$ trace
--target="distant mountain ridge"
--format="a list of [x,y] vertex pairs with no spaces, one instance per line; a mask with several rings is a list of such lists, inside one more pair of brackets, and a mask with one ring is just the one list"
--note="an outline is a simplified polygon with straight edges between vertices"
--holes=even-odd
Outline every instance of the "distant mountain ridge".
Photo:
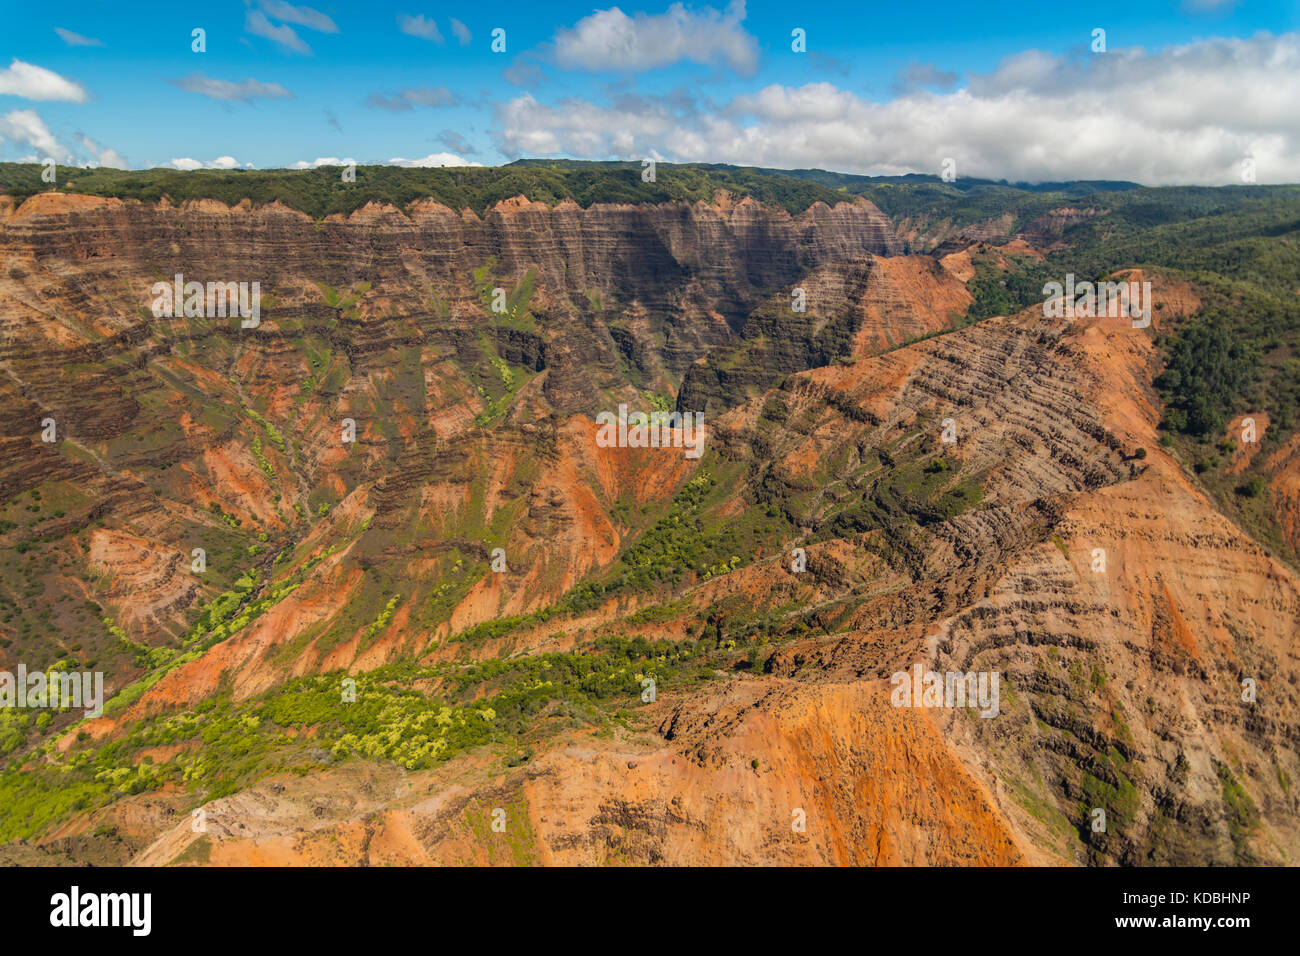
[[125,170],[58,167],[55,190],[40,178],[44,166],[0,162],[0,192],[21,200],[46,190],[144,201],[214,199],[232,206],[246,200],[257,206],[277,202],[317,218],[350,213],[372,202],[402,207],[429,198],[456,210],[468,208],[481,216],[493,205],[517,196],[551,205],[570,199],[580,205],[682,202],[711,202],[720,190],[798,215],[818,202],[833,205],[860,195],[889,216],[909,252],[931,251],[946,242],[960,238],[1006,240],[1061,207],[1133,210],[1157,210],[1159,221],[1175,221],[1203,214],[1206,207],[1232,211],[1252,202],[1300,198],[1299,186],[1147,187],[1124,181],[1081,181],[1029,184],[960,177],[950,184],[933,175],[863,176],[815,169],[785,170],[713,164],[655,164],[653,181],[645,181],[641,163],[524,159],[500,167],[436,167],[357,166],[355,182],[342,182],[341,166],[301,170]]

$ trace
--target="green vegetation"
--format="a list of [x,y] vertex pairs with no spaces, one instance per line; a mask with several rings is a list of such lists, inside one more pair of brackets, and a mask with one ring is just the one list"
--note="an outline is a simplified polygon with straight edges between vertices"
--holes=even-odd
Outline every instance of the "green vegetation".
[[401,600],[401,596],[393,596],[372,624],[368,627],[361,644],[362,648],[368,647],[373,642],[375,638],[385,630],[391,621],[394,611]]
[[1071,248],[1050,255],[1049,262],[1072,261],[1076,275],[1100,275],[1131,267],[1156,267],[1225,278],[1282,299],[1295,295],[1300,266],[1300,186],[1251,186],[1247,187],[1172,187],[1134,190],[1105,196],[1104,214],[1069,228],[1064,236]]
[[1250,837],[1260,824],[1260,813],[1253,800],[1232,773],[1227,765],[1219,763],[1216,768],[1221,784],[1221,794],[1229,829],[1238,863],[1253,863],[1255,855],[1248,842]]
[[969,323],[996,316],[1012,315],[1032,306],[1041,306],[1044,300],[1043,285],[1055,278],[1055,270],[1031,256],[1018,256],[1006,255],[1008,269],[999,269],[980,257],[974,260],[975,276],[967,284],[967,289],[975,298],[968,310],[964,319]]
[[531,375],[521,374],[507,362],[496,354],[487,354],[488,365],[496,372],[494,377],[477,386],[477,390],[485,405],[484,409],[475,419],[475,425],[479,427],[487,427],[493,424],[503,416],[524,384],[531,379]]
[[[138,665],[149,669],[143,677],[124,688],[105,704],[105,714],[113,714],[125,710],[171,670],[198,657],[202,653],[250,624],[296,589],[315,566],[334,550],[330,549],[308,561],[290,575],[280,581],[263,585],[261,569],[254,568],[239,577],[231,590],[222,593],[203,606],[196,621],[182,638],[180,647],[147,648],[129,640],[123,631],[119,639],[133,651]],[[106,626],[112,627],[111,621],[105,620]]]
[[923,466],[918,460],[896,465],[884,472],[862,499],[839,512],[831,522],[830,532],[834,534],[857,533],[874,529],[895,530],[901,525],[925,525],[949,520],[975,506],[983,499],[983,489],[976,481],[951,474],[942,459],[935,459]]
[[[1089,757],[1082,776],[1082,798],[1077,809],[1080,835],[1088,842],[1090,859],[1100,862],[1115,843],[1131,837],[1130,830],[1136,819],[1140,803],[1140,792],[1130,777],[1134,772],[1124,757],[1112,746],[1106,753],[1093,754]],[[1106,813],[1106,829],[1104,833],[1091,832],[1092,811],[1099,808]]]
[[[450,638],[457,642],[478,642],[496,638],[522,628],[542,624],[555,618],[589,611],[622,594],[652,592],[681,585],[691,574],[699,580],[728,573],[747,562],[742,556],[754,555],[763,542],[785,533],[788,526],[779,518],[754,512],[739,520],[718,519],[710,515],[710,505],[716,505],[728,491],[725,483],[703,469],[683,485],[664,514],[624,550],[609,570],[584,582],[547,607],[527,614],[501,617],[472,626]],[[648,609],[627,622],[634,625],[652,620],[654,612]]]
[[285,453],[285,440],[272,423],[265,420],[262,416],[252,409],[247,406],[243,406],[243,411],[256,422],[261,425],[272,442],[281,453]]
[[355,307],[360,301],[371,289],[371,282],[360,282],[345,294],[327,283],[320,282],[316,283],[322,294],[323,300],[326,305],[339,311],[346,316],[356,317]]
[[[251,700],[235,702],[225,695],[204,701],[192,711],[139,720],[122,736],[106,743],[81,742],[64,754],[48,742],[38,769],[0,769],[0,841],[29,836],[67,814],[172,783],[184,785],[199,803],[235,791],[271,771],[319,765],[321,747],[335,760],[354,756],[394,762],[409,769],[428,768],[468,749],[491,744],[505,754],[514,754],[546,724],[565,726],[603,725],[641,706],[642,679],[653,677],[659,691],[714,677],[708,658],[717,646],[707,641],[680,644],[607,636],[581,651],[547,654],[461,666],[420,667],[405,662],[355,676],[355,703],[344,700],[342,672],[298,679]],[[158,764],[141,755],[146,749],[181,744],[178,755]],[[315,730],[309,747],[299,738],[306,727]],[[431,684],[431,693],[413,689]]]
[[270,463],[266,458],[263,451],[260,435],[254,435],[251,444],[251,449],[261,471],[265,474],[268,479],[274,479],[275,475],[274,469]]
[[[501,167],[403,168],[388,166],[359,166],[355,183],[342,183],[338,167],[306,170],[197,170],[190,172],[157,169],[138,171],[58,167],[58,191],[154,202],[166,195],[173,203],[208,197],[233,205],[247,198],[257,207],[277,201],[319,219],[332,214],[348,214],[370,202],[388,203],[401,208],[416,200],[433,199],[455,209],[469,208],[480,214],[495,203],[519,195],[552,205],[569,198],[586,207],[594,203],[647,203],[711,201],[718,189],[782,206],[795,215],[818,201],[833,203],[846,199],[831,189],[793,177],[765,174],[754,170],[720,166],[658,164],[655,183],[643,182],[640,163],[589,164],[520,162]],[[0,190],[21,199],[49,189],[39,178],[43,167],[36,164],[0,163]]]
[[1170,340],[1168,366],[1156,381],[1157,386],[1167,397],[1166,426],[1176,432],[1184,432],[1200,438],[1218,437],[1233,413],[1249,407],[1250,393],[1259,378],[1259,354],[1251,341],[1229,331],[1228,321],[1222,313],[1204,313]]

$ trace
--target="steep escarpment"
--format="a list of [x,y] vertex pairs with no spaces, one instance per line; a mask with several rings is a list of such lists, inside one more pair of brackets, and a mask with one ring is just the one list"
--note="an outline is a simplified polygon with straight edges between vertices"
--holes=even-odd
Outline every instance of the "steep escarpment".
[[[1142,390],[1118,385],[1145,378],[1153,360],[1148,339],[1102,321],[1057,336],[1048,328],[1031,333],[1048,339],[1025,353],[1006,393],[979,378],[1003,365],[975,341],[964,342],[957,365],[949,335],[920,368],[906,377],[951,407],[984,395],[953,415],[961,439],[954,447],[970,465],[1000,446],[1002,462],[985,473],[983,509],[953,519],[955,535],[937,527],[932,544],[913,548],[912,573],[935,582],[917,594],[869,598],[858,617],[866,635],[782,651],[773,670],[793,676],[843,669],[883,675],[909,664],[908,648],[934,670],[997,672],[1010,688],[996,720],[968,719],[958,710],[946,727],[958,749],[991,773],[997,805],[1035,845],[1079,862],[1157,863],[1287,861],[1293,859],[1296,827],[1292,789],[1297,729],[1292,718],[1295,625],[1300,615],[1296,575],[1220,515],[1173,459],[1144,451],[1155,446],[1158,413]],[[1001,345],[1002,355],[1012,354],[998,319],[961,334]],[[941,389],[927,384],[926,368],[947,368]],[[1105,812],[1105,829],[1092,830],[1094,810]],[[914,643],[898,642],[899,629],[911,625]]]
[[736,338],[713,350],[706,360],[690,365],[677,397],[678,410],[722,411],[766,390],[786,374],[833,364],[856,356],[873,355],[900,344],[959,324],[972,300],[963,283],[930,256],[862,258],[819,268],[755,308]]
[[[337,318],[331,338],[361,361],[424,335],[440,347],[459,349],[474,326],[466,314],[490,315],[519,332],[541,333],[528,363],[549,367],[547,398],[562,410],[591,412],[600,390],[617,384],[611,375],[591,381],[591,369],[616,368],[624,353],[632,353],[650,385],[662,374],[675,381],[703,350],[724,340],[763,298],[820,265],[872,254],[891,254],[899,248],[887,220],[864,199],[830,208],[818,203],[797,217],[748,201],[651,206],[580,206],[570,201],[553,207],[516,198],[493,206],[484,216],[419,201],[405,211],[373,205],[319,222],[277,204],[256,209],[200,200],[176,207],[42,193],[8,212],[3,246],[17,298],[30,310],[35,292],[72,310],[86,309],[98,332],[137,346],[158,329],[137,313],[152,302],[152,282],[181,273],[190,281],[259,282],[263,293],[274,298],[263,314],[268,324],[242,340],[274,335],[293,320],[314,323]],[[41,266],[56,260],[78,264],[74,287],[50,286]],[[349,290],[367,286],[347,308],[323,300],[318,286]],[[233,326],[211,331],[190,327],[180,334],[236,336]],[[493,289],[505,291],[509,308],[492,312]],[[115,343],[96,340],[93,346],[109,354]]]
[[[560,596],[645,526],[644,505],[671,495],[686,472],[610,467],[609,456],[573,455],[576,411],[586,419],[623,401],[641,409],[667,405],[685,368],[734,334],[773,290],[810,272],[897,249],[888,223],[867,201],[813,206],[798,215],[719,193],[712,204],[616,205],[504,201],[478,215],[423,200],[403,210],[375,205],[319,221],[280,205],[171,204],[52,194],[3,203],[0,321],[5,456],[0,485],[8,510],[0,526],[13,580],[0,655],[54,661],[76,657],[106,665],[110,692],[248,628],[261,646],[257,618],[293,644],[291,674],[361,658],[381,661],[500,614],[528,612]],[[205,292],[200,309],[156,315],[157,283],[168,286],[179,274],[184,282],[254,284],[262,299],[255,318]],[[505,590],[476,583],[499,547],[513,567],[538,566]],[[399,607],[389,608],[397,581],[428,582]],[[374,639],[381,622],[419,636],[395,642]],[[278,680],[279,666],[253,681],[258,688]]]

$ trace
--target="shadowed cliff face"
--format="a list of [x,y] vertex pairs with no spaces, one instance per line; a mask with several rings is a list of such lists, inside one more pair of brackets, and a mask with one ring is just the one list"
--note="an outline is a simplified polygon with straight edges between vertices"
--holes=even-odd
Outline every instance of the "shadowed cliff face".
[[[819,266],[898,252],[889,222],[865,199],[829,208],[819,203],[797,217],[747,201],[689,205],[580,207],[570,201],[553,207],[518,199],[494,205],[483,218],[430,202],[414,204],[406,213],[373,205],[319,222],[275,204],[256,210],[203,200],[177,208],[84,197],[38,196],[5,213],[3,239],[13,298],[31,308],[36,294],[81,310],[99,333],[115,332],[130,347],[174,335],[235,337],[233,327],[162,330],[136,313],[151,303],[151,284],[180,272],[197,281],[257,281],[273,302],[264,308],[265,329],[238,339],[240,345],[284,333],[300,324],[329,326],[321,330],[358,365],[397,348],[418,343],[464,354],[486,327],[507,360],[548,371],[545,396],[558,410],[594,413],[602,392],[627,382],[618,367],[627,363],[633,381],[651,386],[679,381],[686,368],[745,324],[749,313],[764,299]],[[43,270],[64,261],[76,268],[67,288],[59,288]],[[504,289],[508,311],[490,312],[494,289]],[[332,305],[319,286],[340,291]],[[86,427],[112,430],[106,419]]]
[[[150,642],[182,631],[200,593],[184,567],[194,546],[210,549],[227,586],[254,563],[266,570],[277,546],[304,541],[313,521],[354,494],[373,505],[376,527],[394,529],[412,491],[442,477],[452,502],[486,525],[517,521],[515,495],[531,487],[535,531],[598,537],[592,556],[566,557],[529,598],[506,602],[514,610],[558,596],[621,540],[602,512],[628,487],[607,483],[573,516],[554,488],[573,475],[548,475],[534,487],[539,462],[572,466],[556,438],[577,411],[589,418],[624,401],[642,409],[657,394],[668,402],[683,371],[748,323],[748,312],[801,274],[895,249],[889,225],[869,203],[815,206],[797,218],[747,202],[648,207],[505,202],[479,217],[426,202],[404,212],[372,206],[321,222],[273,205],[259,210],[200,201],[182,207],[42,194],[17,207],[5,200],[0,289],[6,400],[0,491],[9,499],[58,481],[78,500],[40,530],[50,542],[81,524],[80,561],[118,581],[104,596],[121,607],[119,624]],[[258,326],[244,329],[238,319],[153,316],[154,286],[180,274],[189,282],[258,282],[263,295]],[[468,541],[461,515],[434,516],[420,537]],[[271,540],[244,543],[265,553],[223,559],[254,526]],[[57,581],[69,606],[93,598],[84,585]],[[651,496],[671,495],[677,475],[648,479]],[[38,440],[45,420],[57,421],[58,444]],[[341,443],[342,421],[356,422],[356,443]],[[100,614],[81,607],[76,627]],[[128,527],[102,526],[108,514]]]
[[[6,859],[29,862],[1097,864],[1291,862],[1300,850],[1295,796],[1297,576],[1223,515],[1157,442],[1154,333],[1193,305],[1184,286],[1156,280],[1156,324],[1148,331],[1109,319],[1045,320],[1039,309],[962,328],[972,259],[899,256],[890,223],[865,201],[791,216],[747,202],[648,207],[502,202],[481,218],[427,203],[316,221],[285,209],[41,197],[0,208],[0,361],[4,583],[0,668],[67,660],[104,669],[116,698],[102,718],[8,732]],[[704,456],[669,447],[603,447],[593,417],[620,404],[706,412]],[[261,322],[151,315],[151,285],[180,271],[189,279],[262,283]],[[1001,676],[997,717],[959,708],[893,706],[891,675],[914,666]],[[59,779],[84,784],[80,806],[36,805]],[[201,804],[211,825],[196,835],[187,811]],[[355,702],[339,695],[346,675],[358,681]]]

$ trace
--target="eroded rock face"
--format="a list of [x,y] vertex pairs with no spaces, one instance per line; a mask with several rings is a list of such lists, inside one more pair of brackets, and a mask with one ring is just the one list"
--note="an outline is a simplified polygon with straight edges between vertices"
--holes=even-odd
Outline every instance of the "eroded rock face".
[[[166,788],[77,815],[0,854],[10,860],[166,863],[1100,864],[1289,862],[1297,857],[1297,575],[1223,516],[1158,444],[1152,334],[1111,319],[1044,320],[1039,309],[903,344],[951,326],[968,304],[969,260],[899,256],[887,224],[866,204],[817,207],[796,218],[746,202],[648,208],[502,203],[482,218],[426,203],[401,212],[375,206],[319,224],[290,211],[38,197],[0,214],[4,501],[23,502],[3,545],[47,538],[67,555],[41,579],[53,640],[1,623],[0,666],[27,654],[70,655],[74,641],[119,664],[114,690],[144,672],[100,625],[101,614],[146,648],[195,648],[126,707],[80,728],[103,742],[221,695],[242,704],[299,676],[406,661],[463,665],[582,647],[607,631],[684,642],[711,630],[734,645],[726,674],[663,688],[633,723],[599,734],[563,723],[522,763],[481,747],[428,770],[320,753],[309,775],[269,775],[209,804],[206,835],[189,828],[188,795]],[[475,625],[540,610],[617,563],[690,481],[712,469],[727,480],[706,516],[710,526],[756,527],[753,549],[727,568],[533,617],[469,643],[448,640]],[[706,458],[597,445],[594,410],[682,383],[676,405],[708,409]],[[179,268],[198,279],[260,271],[269,300],[259,328],[142,316],[151,282]],[[1000,675],[1003,695],[991,720],[965,709],[893,707],[891,677],[914,666]],[[259,613],[217,640],[187,634],[198,607],[255,570],[246,605]],[[804,624],[750,662],[757,608],[783,628],[795,608]],[[1156,320],[1189,307],[1187,288],[1156,279]],[[197,743],[154,745],[130,759],[173,760]],[[195,545],[207,548],[212,577],[196,579],[185,570]],[[493,842],[484,820],[504,807],[510,836]],[[495,319],[488,302],[498,286],[520,307]],[[495,543],[509,555],[509,576],[486,571]],[[42,418],[58,421],[60,443],[40,442]],[[793,287],[808,293],[808,312],[788,310]],[[806,550],[806,571],[791,572],[793,547]],[[1280,489],[1295,454],[1278,451]],[[356,424],[355,444],[340,440],[343,419]]]
[[929,256],[900,256],[857,259],[820,266],[765,302],[751,314],[737,336],[713,349],[706,360],[689,367],[677,398],[677,409],[719,413],[772,387],[783,375],[878,353],[933,332],[953,327],[973,301],[962,281]]
[[[277,302],[265,310],[269,335],[278,317],[332,318],[317,285],[347,289],[364,282],[370,287],[355,317],[341,317],[337,338],[359,362],[417,338],[455,349],[474,336],[492,288],[519,288],[531,271],[535,298],[528,303],[539,333],[530,340],[518,329],[505,352],[525,354],[528,365],[550,368],[546,397],[560,410],[592,412],[598,389],[615,385],[615,377],[591,373],[613,367],[624,353],[649,374],[665,373],[678,380],[687,366],[741,325],[760,300],[818,266],[899,250],[889,221],[865,199],[829,208],[819,203],[797,217],[746,200],[736,203],[581,207],[569,200],[553,207],[519,198],[497,204],[482,217],[429,202],[415,204],[406,212],[373,205],[319,222],[277,204],[257,209],[202,200],[181,207],[42,195],[9,212],[0,241],[7,266],[8,332],[14,336],[12,360],[56,366],[74,356],[42,352],[51,330],[28,329],[34,354],[22,355],[23,332],[43,311],[35,303],[77,314],[96,334],[87,357],[103,358],[128,347],[137,356],[146,344],[158,345],[160,329],[135,312],[151,303],[150,286],[179,272],[197,281],[255,281]],[[92,392],[75,411],[84,434],[110,438],[134,413],[128,399]],[[637,328],[637,317],[648,317],[650,328]],[[64,347],[77,344],[75,327]]]
[[[54,481],[85,488],[88,498],[41,528],[49,541],[111,515],[176,559],[199,545],[214,549],[212,508],[273,535],[299,535],[306,515],[360,492],[382,526],[394,527],[413,490],[444,480],[437,507],[463,507],[484,458],[523,463],[554,458],[556,436],[575,413],[589,418],[623,400],[642,404],[645,389],[671,396],[687,369],[750,322],[752,310],[799,277],[898,250],[889,222],[866,200],[811,208],[797,217],[750,201],[644,206],[548,206],[519,199],[499,203],[481,217],[425,201],[404,211],[374,205],[320,222],[276,204],[261,208],[199,200],[180,206],[43,193],[17,206],[6,197],[0,205],[0,450],[0,496],[7,501]],[[259,326],[245,329],[239,318],[155,317],[154,284],[184,281],[258,283],[263,297]],[[124,609],[119,623],[148,644],[180,633],[188,606],[170,595]],[[623,487],[607,487],[573,514],[562,501],[529,511],[541,520],[524,530],[580,539]],[[530,598],[483,603],[481,614],[537,606],[593,565],[584,558],[564,562]],[[110,577],[135,575],[119,548],[98,563],[92,541],[76,542],[77,560]],[[252,446],[249,407],[279,429],[283,443],[266,433]],[[58,585],[69,602],[92,598],[72,574]],[[496,487],[478,510],[489,521],[511,489]],[[917,320],[910,314],[890,315],[886,335],[903,335]],[[480,420],[504,418],[498,435],[465,436]],[[530,379],[508,408],[500,385]],[[649,482],[653,497],[671,493],[673,475]],[[342,421],[358,425],[355,445],[339,442]],[[605,527],[598,555],[621,539]],[[54,422],[57,445],[40,440],[47,421]],[[102,612],[69,615],[84,629]],[[508,302],[505,314],[491,309],[497,288]],[[452,520],[440,527],[451,539],[464,539]],[[814,365],[818,357],[803,353],[789,367]],[[549,479],[572,485],[571,473]]]

